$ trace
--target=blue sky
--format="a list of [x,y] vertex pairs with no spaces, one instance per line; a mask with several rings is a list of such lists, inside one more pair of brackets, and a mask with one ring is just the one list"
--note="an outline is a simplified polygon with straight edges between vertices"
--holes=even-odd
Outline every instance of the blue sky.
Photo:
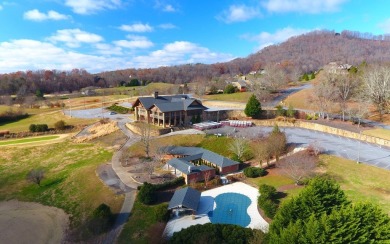
[[363,0],[223,0],[32,0],[4,1],[0,0],[0,74],[22,70],[52,69],[67,70],[74,68],[83,68],[90,72],[130,68],[147,68],[192,63],[211,63],[228,61],[238,57],[245,57],[268,45],[280,43],[292,36],[319,29],[325,29],[338,31],[349,30],[379,34],[390,33],[390,2],[386,0],[367,1]]

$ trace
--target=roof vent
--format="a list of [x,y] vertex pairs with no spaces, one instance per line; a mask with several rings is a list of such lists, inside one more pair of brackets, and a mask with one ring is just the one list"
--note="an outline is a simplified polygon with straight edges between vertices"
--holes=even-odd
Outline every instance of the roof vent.
[[154,98],[157,98],[158,96],[158,91],[155,91],[153,95]]

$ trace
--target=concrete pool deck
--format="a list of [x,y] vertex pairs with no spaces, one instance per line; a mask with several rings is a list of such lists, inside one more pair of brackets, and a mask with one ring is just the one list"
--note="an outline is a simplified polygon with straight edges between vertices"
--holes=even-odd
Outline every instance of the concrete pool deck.
[[248,197],[252,201],[247,209],[247,213],[250,217],[251,221],[245,228],[259,229],[267,233],[269,224],[262,218],[258,211],[257,204],[257,199],[259,195],[258,189],[248,185],[241,182],[237,182],[235,183],[223,186],[213,189],[202,192],[197,212],[194,219],[190,216],[184,216],[176,217],[172,219],[168,222],[164,232],[164,234],[170,237],[173,233],[189,227],[193,225],[211,223],[210,219],[208,215],[209,211],[213,211],[216,207],[215,198],[219,195],[226,193],[236,193],[244,195]]

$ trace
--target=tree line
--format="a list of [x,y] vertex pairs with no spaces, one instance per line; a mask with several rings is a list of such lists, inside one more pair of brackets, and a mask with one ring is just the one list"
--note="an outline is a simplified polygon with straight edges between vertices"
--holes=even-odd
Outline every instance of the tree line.
[[228,62],[208,65],[199,63],[179,65],[167,67],[136,69],[132,68],[91,74],[83,69],[75,69],[68,71],[50,70],[22,71],[6,74],[0,74],[0,95],[35,93],[38,89],[44,93],[69,92],[75,91],[87,86],[110,87],[116,87],[135,79],[144,84],[151,82],[163,82],[175,84],[180,84],[204,82],[207,86],[217,81],[224,81],[238,74],[247,74],[253,71],[259,71],[276,65],[278,69],[268,73],[273,76],[273,82],[269,82],[272,89],[274,81],[278,81],[279,71],[283,71],[287,78],[291,80],[297,80],[304,74],[318,70],[327,63],[335,61],[357,65],[364,61],[369,63],[390,61],[390,36],[376,36],[369,34],[349,31],[337,32],[324,30],[312,32],[291,38],[283,43],[267,47],[256,53],[244,58],[238,58]]

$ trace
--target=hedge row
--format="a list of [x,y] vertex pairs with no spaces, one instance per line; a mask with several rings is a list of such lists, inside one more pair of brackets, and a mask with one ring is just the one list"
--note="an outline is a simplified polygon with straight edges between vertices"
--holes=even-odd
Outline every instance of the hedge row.
[[31,124],[29,127],[29,131],[32,132],[44,132],[49,130],[49,128],[47,124]]
[[257,167],[249,167],[245,168],[243,172],[245,176],[251,178],[255,178],[257,177],[266,175],[266,173],[267,173],[265,169]]
[[124,107],[116,105],[115,103],[114,105],[113,105],[109,107],[107,107],[108,110],[116,112],[122,114],[127,114],[129,112],[129,108]]
[[262,210],[263,210],[265,215],[270,218],[274,217],[278,208],[277,193],[276,188],[272,186],[264,184],[260,185],[259,190],[260,195],[258,199],[258,204]]

